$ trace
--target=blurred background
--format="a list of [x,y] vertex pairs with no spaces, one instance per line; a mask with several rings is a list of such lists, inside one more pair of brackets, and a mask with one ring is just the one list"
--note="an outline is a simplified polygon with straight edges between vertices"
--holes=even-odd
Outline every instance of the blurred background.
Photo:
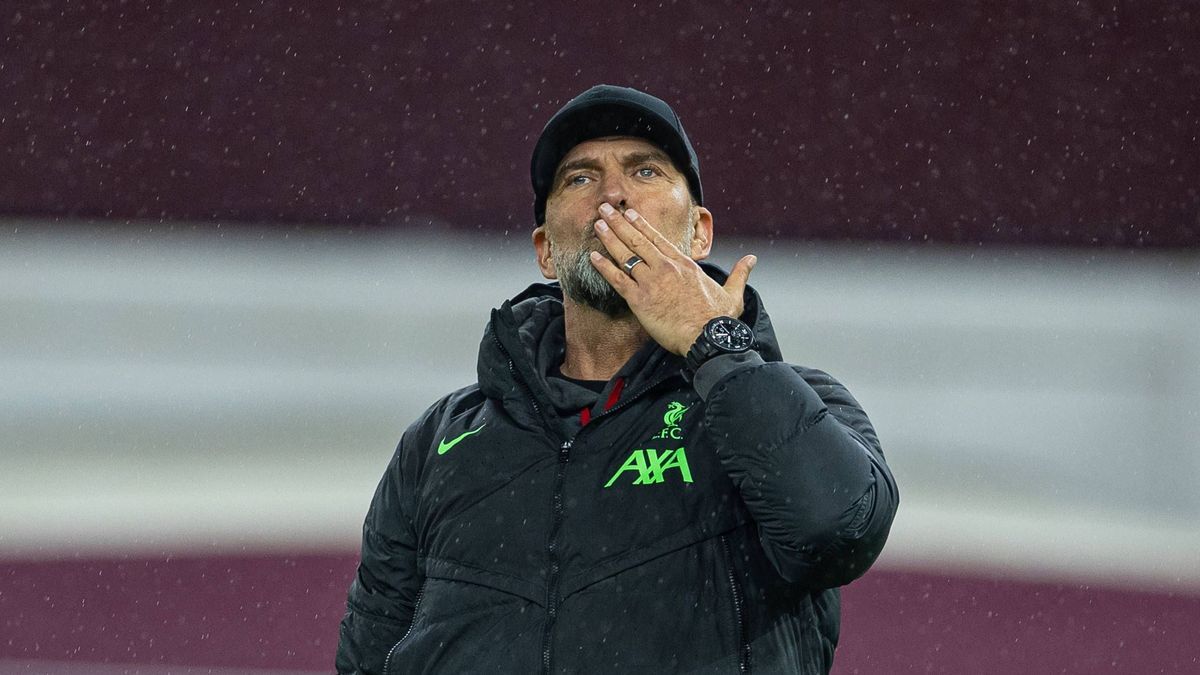
[[403,429],[441,394],[474,381],[475,353],[489,309],[539,279],[532,256],[528,156],[544,122],[567,99],[600,81],[643,88],[675,105],[696,147],[717,229],[715,261],[727,266],[749,251],[761,257],[754,275],[790,361],[827,370],[849,386],[874,420],[903,496],[889,545],[874,570],[844,590],[843,634],[834,673],[1200,673],[1200,104],[1197,8],[1184,1],[1037,3],[636,3],[564,8],[517,2],[139,3],[7,3],[0,17],[0,673],[329,673],[366,505]]

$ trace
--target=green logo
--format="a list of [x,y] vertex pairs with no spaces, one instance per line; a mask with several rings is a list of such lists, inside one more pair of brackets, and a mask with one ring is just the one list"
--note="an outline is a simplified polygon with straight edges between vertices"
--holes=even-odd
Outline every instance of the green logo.
[[689,408],[678,401],[674,401],[669,404],[668,409],[664,415],[663,420],[665,425],[673,427],[677,427],[683,415]]
[[690,408],[677,401],[673,401],[668,405],[668,409],[663,416],[664,428],[657,434],[650,439],[652,440],[669,439],[682,440],[682,433],[678,426],[681,421],[684,413]]
[[[677,469],[684,483],[693,483],[693,481],[684,446],[676,449],[655,449],[651,448],[634,450],[603,487],[607,488],[614,484],[621,475],[629,470],[637,475],[632,484],[637,485],[659,484],[665,482],[664,473],[671,469]],[[682,440],[682,432],[678,425],[689,408],[678,401],[671,401],[663,417],[664,428],[649,440],[669,439]]]
[[479,432],[484,428],[485,424],[483,424],[476,429],[465,432],[451,440],[447,440],[443,439],[439,444],[437,451],[439,455],[443,455],[464,439],[469,436]]
[[628,458],[604,486],[608,488],[626,471],[634,471],[637,477],[632,484],[637,485],[657,484],[665,482],[664,473],[670,469],[678,469],[684,483],[693,482],[684,447],[673,450],[643,449],[634,450]]

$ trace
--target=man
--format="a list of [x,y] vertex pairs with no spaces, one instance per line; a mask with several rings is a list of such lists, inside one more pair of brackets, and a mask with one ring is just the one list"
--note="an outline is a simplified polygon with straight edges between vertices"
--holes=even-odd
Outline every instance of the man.
[[362,557],[341,626],[337,665],[340,672],[565,672],[829,672],[839,629],[839,587],[863,574],[882,549],[897,505],[897,490],[867,416],[842,385],[820,371],[784,364],[760,296],[746,285],[755,257],[741,258],[728,276],[705,263],[713,241],[713,215],[704,207],[697,158],[676,114],[661,100],[632,89],[598,85],[572,100],[548,122],[534,150],[532,165],[536,223],[533,238],[539,269],[558,285],[536,284],[493,311],[478,356],[478,383],[442,398],[407,430],[375,493],[364,527]]

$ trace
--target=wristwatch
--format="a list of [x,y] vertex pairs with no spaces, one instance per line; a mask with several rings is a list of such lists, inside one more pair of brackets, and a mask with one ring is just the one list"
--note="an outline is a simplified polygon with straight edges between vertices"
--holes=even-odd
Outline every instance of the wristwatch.
[[754,334],[748,325],[737,319],[727,316],[719,316],[709,321],[704,327],[700,335],[684,357],[687,368],[693,375],[703,363],[716,356],[723,354],[737,354],[747,352],[754,344]]

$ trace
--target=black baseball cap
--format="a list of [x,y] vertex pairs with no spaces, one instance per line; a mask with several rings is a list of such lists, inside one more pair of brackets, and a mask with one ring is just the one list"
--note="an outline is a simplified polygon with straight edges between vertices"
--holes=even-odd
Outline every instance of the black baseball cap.
[[658,146],[672,159],[678,170],[685,175],[692,195],[698,205],[703,203],[698,159],[678,117],[671,107],[659,98],[635,89],[603,84],[592,87],[569,101],[547,123],[534,148],[531,163],[531,175],[535,198],[535,223],[541,226],[545,221],[546,203],[558,165],[573,147],[584,141],[609,136],[628,136],[644,138]]

